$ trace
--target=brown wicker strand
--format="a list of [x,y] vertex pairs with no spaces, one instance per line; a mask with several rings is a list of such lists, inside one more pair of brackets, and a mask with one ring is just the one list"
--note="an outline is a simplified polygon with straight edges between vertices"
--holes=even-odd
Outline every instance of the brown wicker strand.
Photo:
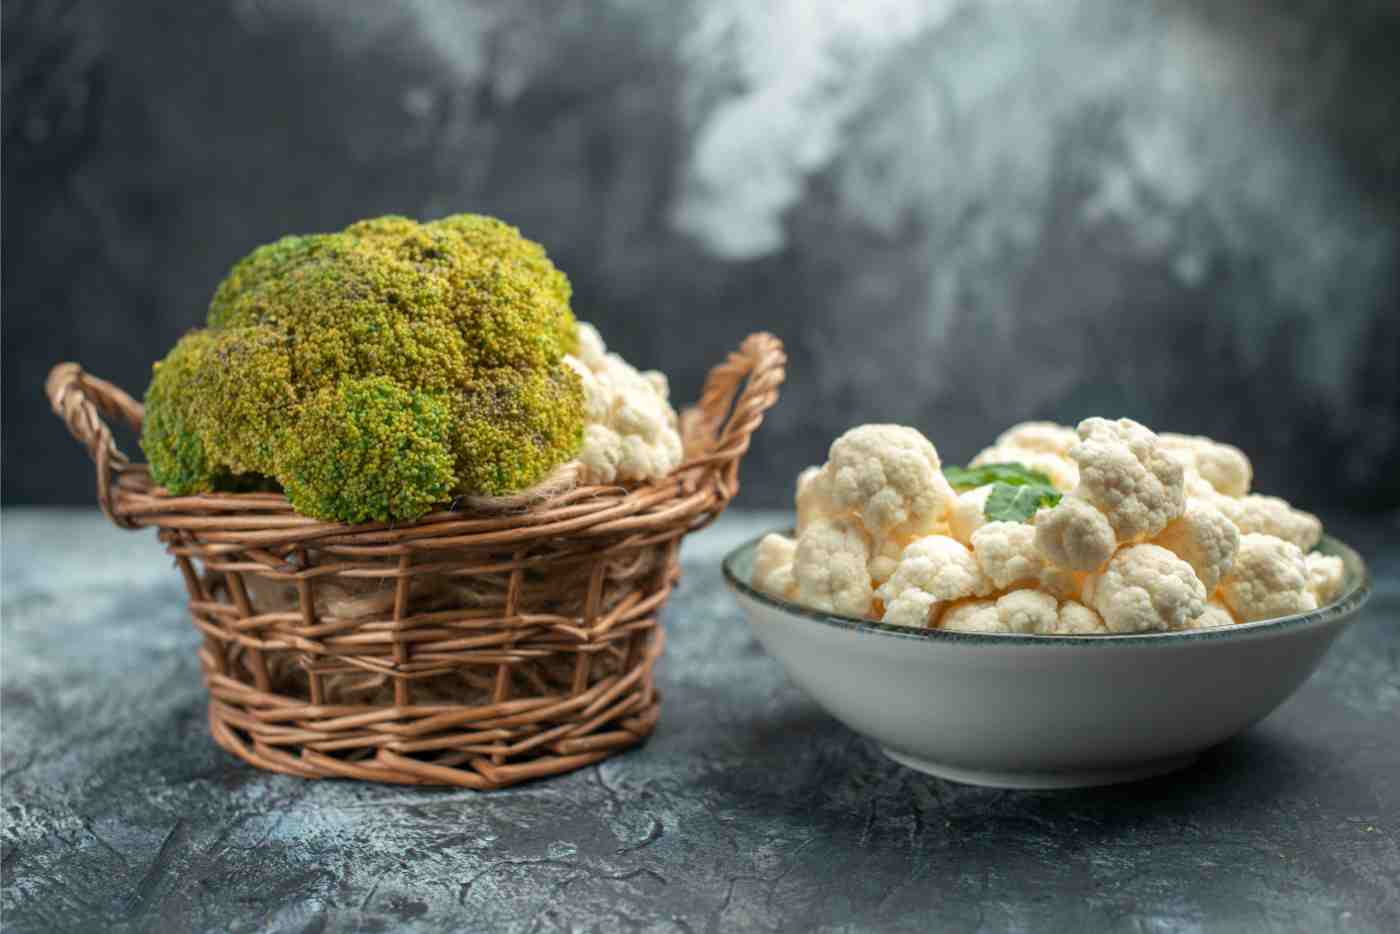
[[655,727],[660,709],[652,669],[665,641],[658,614],[679,578],[679,541],[717,516],[738,490],[738,464],[783,381],[785,357],[779,340],[760,332],[710,372],[698,405],[680,415],[687,460],[669,478],[630,487],[579,485],[574,469],[564,469],[536,489],[506,500],[466,500],[410,523],[339,524],[297,515],[280,493],[172,495],[153,484],[146,465],[132,463],[115,445],[107,419],[116,419],[139,431],[144,408],[118,388],[69,362],[53,367],[46,388],[52,407],[95,462],[99,505],[122,528],[156,527],[187,584],[191,621],[204,637],[199,657],[210,696],[210,734],[225,749],[261,768],[302,776],[489,789],[580,768],[643,741]]

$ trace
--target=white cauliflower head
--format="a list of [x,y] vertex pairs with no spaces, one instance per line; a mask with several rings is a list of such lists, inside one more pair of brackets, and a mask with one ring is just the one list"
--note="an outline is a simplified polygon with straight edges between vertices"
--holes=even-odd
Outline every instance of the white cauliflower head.
[[1344,564],[1340,557],[1326,555],[1313,551],[1305,556],[1309,590],[1312,592],[1319,606],[1329,603],[1338,597],[1342,590],[1345,574]]
[[1060,604],[1054,629],[1044,631],[1050,634],[1071,635],[1108,635],[1109,631],[1100,615],[1092,609],[1074,600],[1067,600]]
[[1102,617],[1108,630],[1115,633],[1151,632],[1182,628],[1188,620],[1199,616],[1204,609],[1207,593],[1190,565],[1165,548],[1150,544],[1128,546],[1117,552],[1102,571],[1086,579],[1084,590],[1086,600]]
[[1076,431],[1071,427],[1047,421],[1029,421],[1016,424],[999,435],[994,446],[1049,453],[1065,457],[1071,448],[1079,441]]
[[1008,589],[1012,584],[1037,581],[1045,567],[1045,561],[1036,546],[1036,528],[1025,523],[998,521],[985,524],[972,535],[972,549],[982,573],[995,589]]
[[948,608],[938,619],[938,629],[971,632],[1037,633],[1052,631],[1058,625],[1058,612],[1057,601],[1049,595],[1034,589],[1013,590],[997,599],[967,600]]
[[1010,632],[1009,626],[1005,624],[998,614],[994,600],[978,599],[959,603],[946,609],[937,620],[937,628],[954,631],[971,632]]
[[590,323],[578,320],[577,325],[578,341],[579,345],[575,355],[590,372],[606,368],[607,362],[607,353],[606,346],[597,328]]
[[1041,589],[1063,601],[1078,601],[1082,595],[1083,584],[1088,575],[1084,572],[1072,571],[1048,565],[1041,570],[1038,581]]
[[1216,628],[1235,624],[1236,620],[1227,606],[1217,597],[1212,597],[1207,603],[1201,614],[1191,619],[1186,621],[1184,628]]
[[936,448],[919,431],[903,426],[875,424],[852,428],[832,443],[825,471],[828,477],[831,501],[838,510],[855,512],[874,539],[902,535],[911,538],[934,528],[944,520],[955,494],[943,474]]
[[1305,552],[1315,547],[1321,537],[1322,525],[1317,516],[1294,508],[1284,500],[1277,497],[1252,494],[1240,498],[1218,497],[1212,501],[1236,526],[1241,534],[1254,533],[1272,536],[1292,543]]
[[1052,631],[1058,624],[1058,601],[1052,596],[1036,589],[1018,589],[1005,594],[996,600],[997,613],[1012,633],[1035,633]]
[[1105,514],[1086,499],[1072,494],[1063,497],[1059,503],[1050,509],[1041,509],[1034,517],[1036,546],[1050,564],[1065,569],[1083,571],[1096,571],[1111,558],[1117,546],[1117,539],[1113,528]]
[[905,548],[893,573],[879,588],[878,594],[888,606],[910,591],[927,595],[930,602],[942,603],[988,593],[991,588],[981,571],[974,554],[965,546],[948,536],[934,535],[915,540]]
[[799,474],[796,485],[795,504],[797,516],[797,529],[799,534],[817,518],[834,516],[840,512],[831,500],[828,473],[822,468],[810,465]]
[[987,484],[964,492],[958,495],[951,507],[948,518],[948,524],[951,536],[964,544],[971,544],[972,535],[986,523],[985,510],[987,500],[993,489],[993,484]]
[[1234,524],[1217,508],[1208,501],[1190,500],[1182,517],[1172,522],[1153,542],[1169,550],[1190,564],[1208,593],[1214,592],[1219,580],[1230,571],[1239,542],[1239,533]]
[[872,609],[873,590],[867,568],[870,552],[867,538],[857,523],[838,517],[817,519],[803,532],[798,541],[793,568],[796,585],[796,599],[805,605],[821,611],[853,616],[867,616]]
[[[904,535],[891,535],[879,539],[874,544],[868,565],[868,569],[873,585],[877,588],[884,584],[893,574],[897,568],[904,550],[910,542]],[[940,525],[933,528],[935,535],[947,530]]]
[[1048,451],[1003,444],[996,444],[981,451],[970,461],[969,466],[975,467],[987,464],[1004,463],[1018,463],[1028,468],[1045,474],[1055,488],[1063,492],[1071,490],[1079,483],[1079,467],[1066,456]]
[[1158,437],[1162,447],[1185,468],[1192,469],[1218,493],[1233,497],[1240,497],[1248,494],[1252,480],[1252,466],[1248,458],[1239,448],[1204,437],[1162,432]]
[[797,589],[794,567],[797,549],[797,542],[780,534],[767,534],[760,542],[755,553],[751,580],[753,587],[786,599],[795,598]]
[[[1183,485],[1185,497],[1188,503],[1194,499],[1213,500],[1221,495],[1214,487],[1201,476],[1194,466],[1183,465],[1184,472]],[[1170,452],[1174,456],[1178,452]]]
[[684,452],[676,415],[669,402],[665,376],[655,372],[641,373],[615,353],[607,353],[601,338],[593,326],[580,322],[578,355],[564,358],[578,374],[583,384],[585,425],[583,443],[576,459],[582,466],[584,483],[632,482],[661,479],[671,473],[683,460]]
[[908,590],[885,605],[885,609],[881,619],[884,623],[915,628],[927,628],[933,626],[943,605],[926,592],[915,590]]
[[1098,508],[1109,521],[1120,544],[1138,542],[1154,536],[1184,511],[1184,469],[1158,443],[1156,435],[1144,426],[1127,418],[1111,421],[1101,418],[1088,418],[1077,428],[1082,441],[1070,450],[1070,455],[1079,465],[1079,482],[1074,492]]
[[1310,589],[1307,565],[1302,551],[1293,543],[1271,535],[1249,533],[1242,535],[1232,571],[1221,580],[1220,591],[1224,601],[1239,619],[1248,622],[1275,618],[1316,609],[1318,600]]

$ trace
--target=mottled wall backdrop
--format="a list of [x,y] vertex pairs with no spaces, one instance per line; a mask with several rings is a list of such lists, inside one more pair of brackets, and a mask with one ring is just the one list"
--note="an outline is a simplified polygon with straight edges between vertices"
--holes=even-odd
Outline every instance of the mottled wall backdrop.
[[784,402],[762,434],[745,470],[747,504],[781,504],[793,474],[850,423],[890,419],[923,427],[949,459],[963,459],[1011,420],[1125,413],[1157,427],[1229,437],[1255,453],[1260,484],[1319,508],[1400,505],[1400,16],[1392,2],[1032,0],[697,0],[687,3],[278,0],[8,3],[4,4],[4,501],[90,502],[91,470],[45,409],[39,390],[48,365],[69,357],[139,392],[153,360],[199,319],[221,271],[253,246],[284,233],[335,229],[360,216],[392,212],[428,217],[469,209],[501,215],[544,243],[576,285],[576,309],[637,364],[667,368],[680,397],[691,398],[705,369],[750,330],[767,327],[787,339],[793,358]]

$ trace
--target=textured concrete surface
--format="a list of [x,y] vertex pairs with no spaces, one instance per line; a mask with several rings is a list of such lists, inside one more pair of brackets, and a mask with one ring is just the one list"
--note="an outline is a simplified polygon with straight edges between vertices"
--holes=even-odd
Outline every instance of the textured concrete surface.
[[1370,557],[1379,591],[1364,618],[1342,635],[1318,674],[1276,714],[1183,773],[1131,786],[1064,793],[1000,792],[954,785],[902,769],[816,710],[758,648],[721,584],[716,565],[724,549],[783,517],[735,514],[688,544],[686,581],[667,613],[670,640],[660,679],[666,702],[658,733],[648,745],[581,773],[494,794],[318,782],[260,773],[215,748],[207,734],[192,631],[183,617],[181,584],[149,533],[118,533],[93,512],[7,511],[3,517],[3,913],[8,931],[433,931],[447,929],[530,931],[1126,930],[1135,931],[1270,930],[1400,931],[1400,555],[1396,519],[1334,528]]
[[1229,438],[1254,456],[1261,486],[1311,507],[1400,505],[1400,126],[1400,6],[1392,0],[668,0],[467,0],[344,3],[340,0],[6,0],[3,10],[3,439],[5,504],[90,503],[90,478],[38,396],[48,366],[69,358],[139,394],[155,360],[202,317],[217,280],[248,249],[287,233],[337,229],[356,218],[391,212],[427,217],[468,210],[499,214],[542,242],[575,284],[574,307],[632,361],[667,371],[681,400],[694,399],[703,374],[751,330],[769,328],[788,341],[793,359],[787,394],[750,456],[745,503],[778,508],[790,498],[790,480],[850,424],[890,420],[921,426],[950,460],[965,460],[1002,427],[1029,417],[1133,416],[1156,428]]

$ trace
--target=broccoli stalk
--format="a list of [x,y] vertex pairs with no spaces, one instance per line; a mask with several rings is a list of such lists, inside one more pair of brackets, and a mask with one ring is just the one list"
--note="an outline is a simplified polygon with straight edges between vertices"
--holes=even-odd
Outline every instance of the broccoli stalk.
[[249,476],[279,483],[297,512],[345,522],[410,520],[459,493],[499,495],[529,487],[577,452],[583,437],[583,394],[578,375],[562,361],[579,346],[568,281],[539,247],[499,220],[477,215],[458,215],[423,225],[399,216],[362,221],[339,233],[289,237],[257,249],[234,266],[212,297],[207,328],[188,333],[154,369],[142,439],[155,481],[177,495],[247,486]]

